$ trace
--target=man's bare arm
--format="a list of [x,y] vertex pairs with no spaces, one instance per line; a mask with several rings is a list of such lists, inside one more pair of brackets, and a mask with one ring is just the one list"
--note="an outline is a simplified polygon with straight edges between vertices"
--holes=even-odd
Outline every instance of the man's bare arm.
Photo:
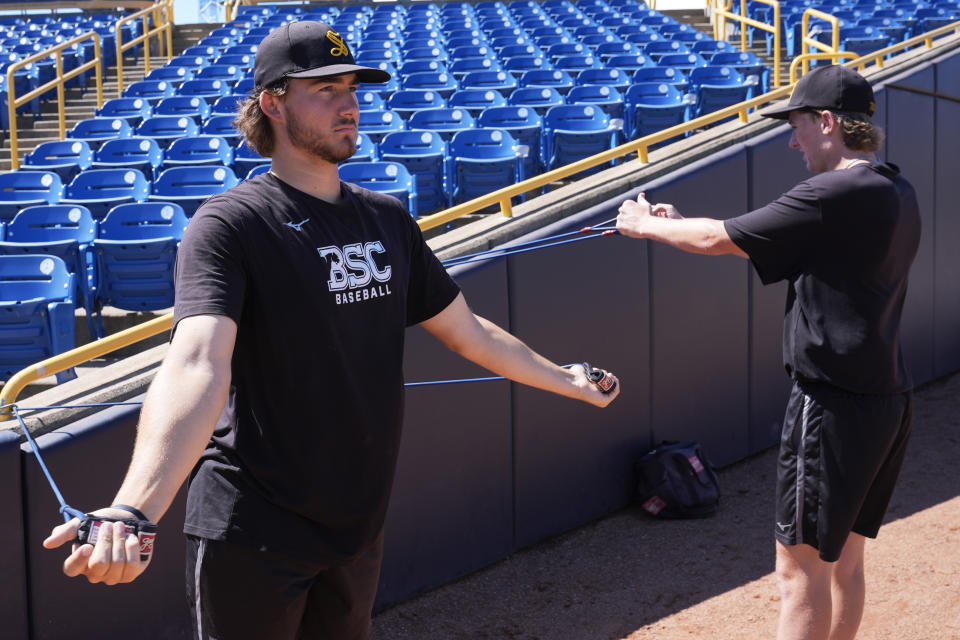
[[708,255],[721,255],[730,254],[745,258],[748,257],[730,238],[721,220],[706,218],[683,218],[671,204],[661,204],[651,205],[641,194],[637,201],[626,200],[620,207],[617,222],[617,229],[623,235],[636,238],[645,238],[657,241],[687,252]]
[[[158,521],[169,507],[180,487],[204,450],[226,401],[231,375],[230,367],[237,326],[231,319],[221,316],[194,316],[180,321],[167,354],[148,392],[141,413],[132,460],[114,503],[134,506],[154,521]],[[135,543],[112,535],[100,537],[96,546],[83,545],[75,549],[64,563],[64,572],[69,576],[85,575],[91,582],[115,583],[133,581],[146,567],[146,563],[131,562],[123,546]],[[55,528],[44,542],[45,548],[54,548],[75,539],[79,521],[75,519]],[[96,516],[129,517],[128,513],[108,508],[92,512]]]
[[521,383],[587,402],[602,407],[610,403],[619,392],[619,383],[613,392],[604,395],[586,376],[581,366],[566,369],[555,364],[536,353],[521,341],[491,322],[472,313],[461,293],[447,308],[421,325],[444,343],[451,350],[493,372]]

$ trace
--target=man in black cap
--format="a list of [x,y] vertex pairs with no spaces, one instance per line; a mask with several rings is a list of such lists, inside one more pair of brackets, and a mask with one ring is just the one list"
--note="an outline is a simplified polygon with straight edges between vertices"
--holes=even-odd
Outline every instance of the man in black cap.
[[879,164],[875,156],[882,142],[882,132],[870,122],[875,102],[870,84],[853,70],[840,66],[820,67],[801,78],[788,102],[762,111],[763,116],[788,120],[793,130],[789,145],[801,151],[808,169],[815,174],[763,208],[727,220],[683,218],[671,204],[650,204],[642,197],[622,204],[616,226],[622,235],[659,241],[689,252],[713,255],[730,254],[749,258],[763,283],[789,281],[783,340],[784,365],[794,382],[783,426],[778,467],[776,516],[777,576],[783,593],[778,639],[853,639],[859,626],[864,602],[863,550],[866,537],[876,537],[902,463],[911,424],[911,382],[903,362],[900,345],[900,322],[909,271],[919,245],[920,221],[914,190],[893,164]]
[[[358,114],[357,83],[389,80],[386,72],[356,65],[345,40],[325,24],[298,21],[277,28],[261,44],[255,59],[255,92],[241,107],[237,125],[256,149],[273,160],[271,170],[205,202],[192,219],[178,254],[173,339],[143,406],[132,463],[112,507],[95,515],[160,519],[190,473],[185,530],[188,535],[187,589],[198,639],[368,638],[382,550],[382,529],[398,452],[403,405],[402,359],[405,327],[419,323],[457,353],[508,378],[603,407],[620,391],[611,373],[555,366],[498,327],[471,312],[457,286],[425,243],[418,227],[398,200],[339,181],[338,164],[355,152]],[[79,545],[65,562],[64,573],[110,584],[133,581],[146,567],[137,554],[137,538],[105,525],[95,545]],[[77,520],[56,528],[44,545],[52,548],[76,538]]]

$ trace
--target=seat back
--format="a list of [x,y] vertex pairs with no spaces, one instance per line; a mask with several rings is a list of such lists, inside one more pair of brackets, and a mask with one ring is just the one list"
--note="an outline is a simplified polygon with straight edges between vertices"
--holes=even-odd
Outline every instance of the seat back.
[[[0,306],[6,310],[9,303],[21,303],[33,300],[53,301],[70,299],[73,293],[73,279],[64,261],[54,255],[0,255]],[[7,315],[0,312],[0,318]]]
[[164,166],[211,164],[230,166],[233,162],[233,154],[230,145],[222,138],[215,136],[200,135],[180,138],[173,141],[165,153]]
[[150,189],[149,184],[142,172],[136,169],[125,168],[91,169],[81,173],[65,188],[65,200],[74,201],[84,201],[122,199],[130,198],[139,202],[147,199]]
[[418,209],[420,213],[428,212],[440,209],[450,204],[450,168],[447,160],[446,145],[440,134],[434,131],[400,131],[386,134],[379,144],[380,159],[384,161],[397,162],[404,165],[414,178],[416,185]]
[[83,140],[59,140],[44,142],[40,144],[24,158],[23,168],[41,167],[56,172],[65,182],[84,169],[89,168],[92,162],[92,152],[87,142]]
[[221,115],[211,116],[203,125],[201,130],[204,135],[212,136],[216,136],[226,140],[229,144],[234,145],[239,141],[240,134],[233,124],[235,115]]
[[516,78],[510,73],[503,71],[476,71],[465,74],[461,82],[462,89],[486,89],[495,90],[502,93],[505,98],[518,86]]
[[448,102],[449,107],[460,107],[469,111],[474,117],[478,117],[484,110],[494,107],[507,105],[507,101],[501,92],[491,89],[463,89],[452,94]]
[[154,115],[177,116],[184,116],[191,117],[198,126],[210,116],[211,107],[206,101],[199,97],[176,96],[161,99],[154,109]]
[[408,210],[413,217],[417,217],[418,213],[416,185],[411,175],[404,165],[397,162],[380,161],[366,163],[362,162],[342,164],[339,169],[341,180],[375,191],[388,194],[398,198],[407,206]]
[[447,102],[441,93],[431,90],[401,89],[390,96],[386,103],[388,109],[394,111],[405,119],[415,112],[424,109],[447,107]]
[[4,174],[0,174],[0,217],[4,221],[11,220],[22,207],[38,204],[55,204],[59,202],[63,194],[63,184],[58,174],[51,171],[14,171]]
[[188,197],[194,198],[199,197],[204,199],[227,190],[237,184],[237,178],[232,170],[224,166],[205,166],[173,167],[162,172],[155,183],[151,200],[161,200],[165,198]]
[[188,67],[182,66],[165,66],[153,69],[145,76],[144,80],[149,81],[163,81],[178,88],[184,81],[191,80],[196,76],[194,70]]
[[541,70],[532,70],[524,72],[520,79],[519,84],[521,88],[552,88],[562,95],[566,95],[573,86],[573,81],[571,75],[565,71],[556,69],[547,70],[543,69]]
[[198,126],[192,117],[168,115],[156,115],[144,120],[136,129],[137,136],[150,138],[156,141],[161,148],[166,149],[174,139],[189,136],[194,136],[198,134]]
[[389,109],[382,112],[370,112],[361,111],[359,115],[358,128],[360,132],[370,136],[372,141],[377,142],[387,133],[404,129],[404,123],[399,113]]
[[[562,105],[549,109],[544,119],[543,153],[545,166],[548,170],[565,165],[612,148],[615,144],[616,131],[611,128],[610,119],[602,109],[589,105]],[[601,167],[596,167],[590,171],[598,171]]]
[[101,305],[134,311],[157,310],[172,306],[174,298],[174,270],[177,248],[187,222],[183,209],[176,204],[164,202],[153,202],[116,206],[102,222],[94,246],[99,275],[98,297]]
[[152,113],[152,109],[149,102],[141,98],[115,98],[105,102],[96,112],[96,117],[115,118],[124,118],[131,126],[135,126],[145,118],[149,117]]
[[145,80],[132,83],[123,90],[123,97],[138,97],[146,100],[155,105],[162,98],[175,95],[175,88],[173,83],[162,80]]
[[476,127],[475,119],[465,108],[446,108],[428,109],[415,112],[410,118],[408,124],[410,130],[422,129],[435,131],[439,133],[444,140],[448,140],[457,132],[462,130]]
[[152,180],[156,169],[160,167],[162,161],[163,153],[157,141],[151,138],[137,136],[106,141],[95,153],[94,167],[120,166],[138,169]]
[[567,104],[593,104],[600,108],[612,118],[623,119],[624,103],[622,94],[614,87],[603,85],[586,85],[573,87],[567,97]]
[[463,131],[455,135],[450,144],[450,154],[454,162],[455,172],[454,202],[463,202],[515,183],[523,178],[518,144],[506,130],[485,128]]
[[67,134],[68,138],[85,140],[94,151],[106,140],[114,138],[123,138],[132,135],[131,125],[123,118],[105,118],[95,117],[79,121]]

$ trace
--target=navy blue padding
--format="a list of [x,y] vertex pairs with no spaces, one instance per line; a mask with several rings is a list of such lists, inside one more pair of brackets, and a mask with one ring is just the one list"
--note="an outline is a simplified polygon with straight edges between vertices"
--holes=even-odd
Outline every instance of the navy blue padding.
[[[689,254],[658,243],[650,243],[651,298],[652,420],[654,440],[699,440],[715,464],[727,464],[748,454],[748,287],[750,267],[744,259],[732,256],[711,257]],[[646,186],[647,200],[675,204],[684,216],[703,216],[724,219],[742,214],[747,208],[746,154],[743,146],[738,144]]]
[[[4,505],[4,523],[0,530],[0,573],[4,581],[4,596],[0,601],[0,620],[2,620],[4,637],[15,638],[28,638],[26,552],[24,545],[24,534],[22,500],[20,435],[11,430],[2,430],[0,434],[0,504]],[[13,424],[8,422],[5,427]]]
[[[649,420],[650,357],[647,243],[610,236],[508,257],[512,332],[536,350],[561,365],[587,360],[593,365],[614,371],[621,379],[623,392],[613,404],[604,409],[520,385],[513,385],[514,413],[516,544],[519,548],[598,518],[628,504],[633,490],[632,462],[652,446]],[[623,198],[614,198],[517,240],[524,241],[578,229],[614,218]]]
[[902,341],[905,361],[916,385],[933,379],[934,323],[934,240],[936,233],[934,222],[934,150],[938,140],[946,140],[935,131],[935,98],[928,96],[893,88],[891,84],[933,91],[935,87],[933,68],[928,65],[921,70],[889,80],[885,89],[887,114],[887,159],[899,166],[916,190],[922,223],[922,231],[919,251],[911,270],[909,285],[903,312]]
[[[147,629],[157,637],[189,637],[189,621],[184,592],[184,538],[182,531],[185,491],[181,492],[160,523],[154,558],[149,569],[133,583],[113,588],[90,584],[83,578],[69,579],[62,574],[62,563],[67,554],[62,550],[44,550],[40,544],[53,527],[62,522],[58,504],[39,466],[32,458],[28,444],[23,444],[23,474],[29,570],[30,620],[34,638],[73,638],[79,629],[98,629],[107,624],[113,633],[135,636]],[[84,510],[108,506],[122,480],[131,456],[139,407],[115,407],[77,421],[71,425],[37,438],[44,460],[70,506]]]
[[[384,560],[377,608],[392,605],[414,594],[459,577],[501,559],[513,551],[511,388],[507,381],[408,388],[399,463],[386,525]],[[404,371],[406,382],[494,376],[446,349],[441,343],[421,328],[408,330]],[[509,323],[506,291],[507,277],[503,260],[488,267],[478,263],[453,270],[471,308],[478,314],[505,328]]]
[[[784,282],[764,286],[751,266],[749,270],[750,314],[749,408],[749,451],[757,451],[777,443],[791,384],[783,365],[782,350],[783,319],[788,285]],[[755,209],[763,206],[811,175],[806,169],[800,152],[788,148],[791,130],[786,124],[747,142],[750,183],[748,209]]]
[[[960,369],[960,299],[960,252],[956,251],[960,243],[960,211],[955,207],[960,198],[960,182],[956,178],[960,173],[960,164],[952,141],[960,140],[960,104],[942,99],[937,101],[935,130],[937,135],[936,156],[935,196],[936,206],[935,217],[936,231],[934,239],[935,264],[934,375],[941,376]],[[960,97],[960,57],[937,64],[937,88],[939,93]]]

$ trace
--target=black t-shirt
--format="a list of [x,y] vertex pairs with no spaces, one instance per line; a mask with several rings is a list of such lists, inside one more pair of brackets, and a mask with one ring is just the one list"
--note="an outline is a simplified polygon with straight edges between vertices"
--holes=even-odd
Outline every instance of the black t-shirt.
[[816,174],[766,206],[724,222],[731,240],[747,254],[764,284],[785,279],[789,281],[783,342],[785,368],[792,377],[826,382],[855,393],[872,394],[901,393],[912,386],[903,362],[900,343],[900,323],[910,267],[917,252],[920,234],[920,218],[914,189],[900,174],[896,165],[859,164],[847,169]]
[[204,313],[231,317],[238,325],[229,396],[212,438],[191,476],[184,531],[197,536],[231,541],[326,562],[354,555],[376,538],[384,520],[398,452],[403,408],[402,356],[406,327],[431,318],[449,305],[460,291],[425,243],[419,229],[398,200],[342,182],[342,202],[333,205],[304,193],[265,173],[203,203],[186,230],[177,260],[175,321]]

